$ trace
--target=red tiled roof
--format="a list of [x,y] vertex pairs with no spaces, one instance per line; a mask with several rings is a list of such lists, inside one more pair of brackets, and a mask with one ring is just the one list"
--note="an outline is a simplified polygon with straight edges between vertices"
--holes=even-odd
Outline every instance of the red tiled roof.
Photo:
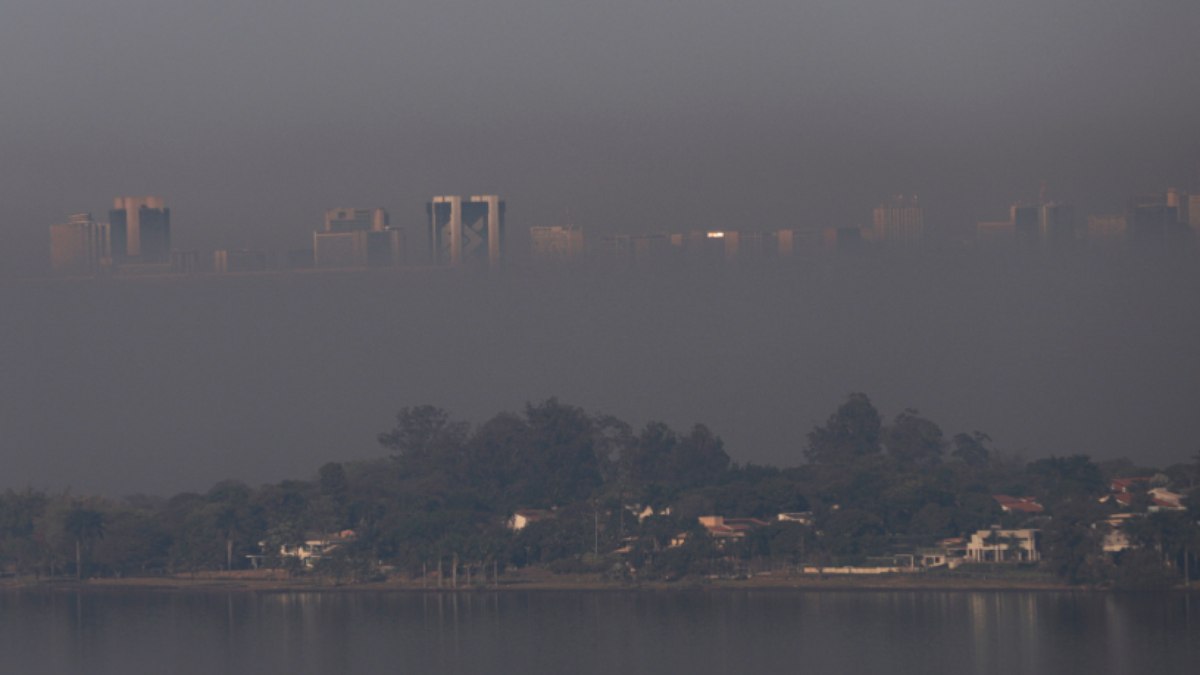
[[1021,497],[1016,497],[1002,494],[1000,495],[993,495],[994,500],[1000,505],[1003,510],[1010,512],[1035,513],[1040,513],[1044,511],[1044,507],[1038,503],[1034,497],[1029,496]]
[[1112,479],[1110,486],[1111,491],[1116,492],[1126,492],[1133,486],[1141,484],[1149,484],[1152,478],[1150,477],[1127,477],[1123,478],[1116,478]]

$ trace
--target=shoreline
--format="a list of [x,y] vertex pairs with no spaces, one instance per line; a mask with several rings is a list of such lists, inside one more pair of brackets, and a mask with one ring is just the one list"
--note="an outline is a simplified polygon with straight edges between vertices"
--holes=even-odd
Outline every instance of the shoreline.
[[[1061,592],[1108,593],[1145,592],[1100,587],[1071,585],[1047,580],[1004,578],[966,578],[899,575],[876,576],[868,578],[839,575],[764,575],[741,579],[686,578],[676,581],[626,582],[606,580],[595,575],[557,575],[543,572],[523,570],[503,576],[499,583],[461,585],[457,588],[419,580],[395,579],[374,582],[350,583],[319,577],[288,577],[282,574],[249,576],[237,573],[210,573],[164,577],[97,578],[77,582],[72,579],[0,579],[0,592],[49,591],[122,591],[254,593],[413,593],[462,594],[527,592],[568,592],[643,593],[757,591],[784,592],[851,592],[855,591],[948,592]],[[1194,592],[1199,589],[1179,587],[1151,592]]]

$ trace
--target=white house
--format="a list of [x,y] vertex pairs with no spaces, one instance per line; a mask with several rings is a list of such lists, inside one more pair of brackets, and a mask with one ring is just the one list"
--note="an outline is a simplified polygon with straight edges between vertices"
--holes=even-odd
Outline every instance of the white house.
[[281,558],[298,558],[305,567],[312,567],[322,558],[328,555],[338,548],[353,541],[356,537],[355,531],[347,529],[339,532],[322,535],[309,535],[302,544],[291,546],[285,544],[280,546],[279,554]]
[[554,518],[555,514],[551,511],[539,509],[518,509],[514,513],[506,522],[506,528],[514,532],[519,532],[532,523]]
[[971,536],[966,548],[966,559],[971,562],[1035,562],[1041,559],[1038,543],[1040,531],[1036,529],[1002,529],[995,527],[985,530],[980,530]]

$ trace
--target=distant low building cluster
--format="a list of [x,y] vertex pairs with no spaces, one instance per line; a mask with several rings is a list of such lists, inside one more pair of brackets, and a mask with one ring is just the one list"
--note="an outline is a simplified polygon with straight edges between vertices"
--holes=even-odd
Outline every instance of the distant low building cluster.
[[[73,214],[65,223],[50,225],[50,268],[54,274],[68,276],[183,274],[227,274],[309,270],[346,270],[401,267],[412,258],[405,230],[391,225],[388,212],[382,208],[337,207],[326,211],[322,228],[313,232],[311,248],[294,249],[281,253],[247,249],[219,249],[209,252],[172,249],[170,213],[162,197],[117,197],[107,222],[97,221],[89,212]],[[480,264],[495,268],[505,259],[504,215],[505,202],[496,195],[478,195],[469,197],[437,196],[427,204],[430,261],[439,265],[454,266]]]
[[[425,204],[427,248],[423,256],[414,251],[406,228],[393,225],[385,208],[342,207],[326,210],[322,229],[314,230],[310,247],[277,252],[224,248],[209,252],[176,250],[172,245],[171,211],[161,196],[116,197],[105,222],[84,211],[50,227],[50,269],[62,276],[255,273],[281,271],[393,268],[414,264],[495,269],[512,262],[506,222],[506,201],[496,194],[434,196]],[[516,257],[535,265],[561,266],[586,262],[624,269],[669,265],[756,264],[832,252],[851,253],[870,249],[910,251],[919,249],[931,238],[925,206],[916,195],[895,195],[872,209],[870,226],[820,226],[813,224],[757,230],[728,227],[699,227],[680,232],[620,233],[588,237],[579,225],[535,225],[528,228],[529,250]],[[1013,203],[1006,219],[976,222],[971,246],[980,250],[1049,253],[1117,248],[1173,250],[1192,246],[1200,229],[1200,196],[1171,188],[1163,192],[1132,196],[1123,212],[1079,216],[1072,205],[1046,198],[1044,189],[1036,203]]]
[[1103,249],[1126,245],[1141,248],[1168,248],[1192,244],[1200,230],[1200,194],[1187,195],[1174,187],[1163,192],[1136,195],[1128,199],[1123,212],[1091,215],[1080,219],[1071,205],[1052,201],[1030,204],[1017,203],[1011,206],[1008,220],[978,222],[976,229],[976,243],[982,247],[1058,253],[1084,248]]
[[159,197],[119,197],[114,199],[113,207],[108,213],[108,222],[95,221],[91,213],[75,213],[64,223],[50,226],[51,266],[56,273],[91,275],[124,267],[145,269],[170,270],[171,246],[170,211]]
[[404,241],[403,232],[397,228],[390,227],[388,213],[382,208],[367,209],[339,208],[326,211],[323,230],[313,234],[313,266],[322,269],[336,269],[398,266],[403,263]]

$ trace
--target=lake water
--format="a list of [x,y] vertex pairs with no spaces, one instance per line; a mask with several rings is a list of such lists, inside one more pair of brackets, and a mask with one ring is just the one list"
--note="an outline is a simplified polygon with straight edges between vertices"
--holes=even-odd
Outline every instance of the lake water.
[[1200,597],[1177,594],[1111,594],[998,592],[520,592],[451,594],[331,592],[323,593],[213,593],[130,591],[0,592],[0,674],[83,673],[93,674],[178,673],[520,673],[524,675],[612,674],[805,673],[855,674],[1018,673],[1200,673]]

